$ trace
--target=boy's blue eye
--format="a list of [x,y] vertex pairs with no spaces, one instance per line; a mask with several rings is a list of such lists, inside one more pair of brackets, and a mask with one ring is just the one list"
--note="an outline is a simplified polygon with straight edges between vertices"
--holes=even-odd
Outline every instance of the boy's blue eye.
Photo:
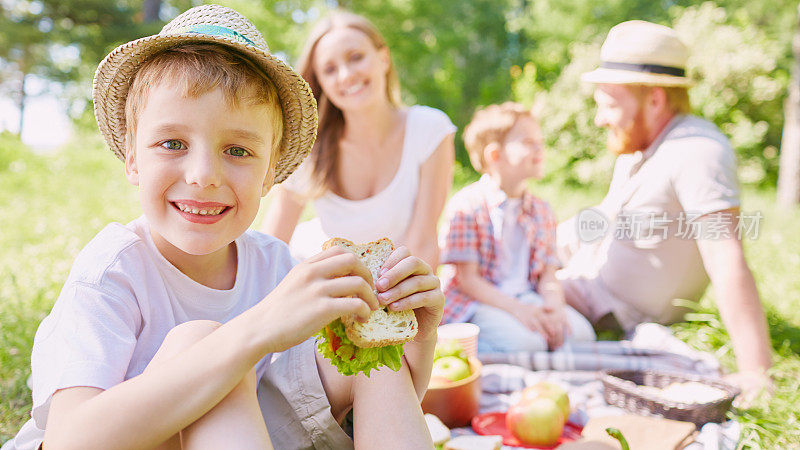
[[178,140],[172,139],[173,140],[168,140],[162,143],[161,146],[166,149],[171,150],[180,150],[184,149],[183,143],[182,142]]
[[240,157],[248,156],[249,152],[246,150],[240,147],[230,147],[227,151],[231,156]]

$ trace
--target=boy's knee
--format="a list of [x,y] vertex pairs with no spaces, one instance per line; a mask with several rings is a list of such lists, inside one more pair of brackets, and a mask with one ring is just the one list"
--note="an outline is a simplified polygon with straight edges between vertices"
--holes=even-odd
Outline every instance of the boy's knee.
[[247,392],[255,392],[256,390],[258,381],[256,372],[254,367],[245,375],[240,383],[237,387],[246,391]]
[[196,320],[183,323],[176,326],[169,331],[163,343],[179,344],[192,344],[204,338],[220,327],[221,323],[209,320]]
[[206,337],[221,326],[219,322],[208,320],[196,320],[183,323],[176,326],[168,332],[157,353],[151,362],[165,358],[171,357],[183,351],[195,343]]

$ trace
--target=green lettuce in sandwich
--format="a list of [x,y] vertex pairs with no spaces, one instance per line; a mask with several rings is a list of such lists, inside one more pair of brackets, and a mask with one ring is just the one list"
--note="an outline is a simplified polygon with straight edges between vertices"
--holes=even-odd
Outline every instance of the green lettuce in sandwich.
[[[326,358],[344,375],[354,375],[363,371],[368,377],[371,370],[386,366],[397,372],[401,367],[403,351],[403,344],[410,341],[416,336],[418,329],[417,321],[413,311],[388,311],[385,307],[373,311],[366,322],[359,322],[353,317],[344,317],[331,322],[318,333],[318,347],[321,354]],[[392,242],[386,238],[366,244],[357,245],[345,239],[335,238],[324,243],[323,250],[335,244],[355,252],[372,274],[375,281],[382,266],[394,249]]]

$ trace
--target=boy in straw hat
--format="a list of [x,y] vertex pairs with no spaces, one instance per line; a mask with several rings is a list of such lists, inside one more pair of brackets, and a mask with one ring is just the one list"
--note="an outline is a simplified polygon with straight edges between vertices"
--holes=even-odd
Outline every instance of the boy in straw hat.
[[368,377],[344,377],[316,353],[311,335],[336,318],[351,313],[363,318],[378,307],[369,270],[353,255],[336,246],[296,265],[285,245],[277,239],[248,230],[264,194],[288,176],[309,152],[315,136],[316,111],[311,91],[299,75],[269,53],[265,41],[250,22],[233,10],[213,5],[194,8],[177,17],[158,34],[119,46],[102,61],[95,76],[93,97],[98,124],[112,151],[124,161],[125,175],[138,188],[144,216],[126,225],[110,224],[80,252],[54,308],[38,329],[32,353],[33,417],[2,450],[46,448],[272,448],[352,448],[353,442],[338,425],[352,406],[356,442],[370,448],[381,442],[403,442],[415,449],[432,446],[418,402],[429,378],[437,326],[442,314],[443,296],[429,267],[402,247],[390,255],[381,278],[393,309],[416,309],[420,320],[418,337],[406,346],[406,358],[399,372],[380,370]]
[[[715,297],[723,320],[730,333],[740,372],[733,380],[753,389],[768,382],[764,373],[771,366],[765,319],[754,281],[746,263],[737,228],[740,201],[735,156],[727,139],[712,123],[691,115],[687,89],[691,82],[685,73],[688,50],[671,28],[642,21],[628,21],[613,27],[602,47],[600,68],[583,75],[583,80],[595,84],[596,126],[608,128],[608,147],[617,157],[609,192],[601,204],[558,227],[559,246],[567,266],[559,273],[568,303],[588,317],[598,328],[619,326],[626,331],[645,321],[669,323],[681,320],[685,311],[675,299],[699,300],[710,280],[715,287]],[[603,237],[587,232],[606,221],[611,221]]]

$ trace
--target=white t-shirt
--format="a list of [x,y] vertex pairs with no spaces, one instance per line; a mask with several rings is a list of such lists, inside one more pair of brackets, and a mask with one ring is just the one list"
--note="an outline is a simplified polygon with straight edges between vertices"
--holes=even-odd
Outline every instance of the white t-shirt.
[[526,293],[533,292],[529,277],[530,263],[530,245],[527,239],[525,230],[518,220],[521,213],[522,198],[507,198],[499,207],[490,212],[490,218],[496,238],[496,242],[500,243],[498,263],[499,267],[499,281],[498,288],[504,293],[513,297]]
[[[142,217],[124,226],[115,222],[107,226],[77,255],[69,276],[51,312],[41,323],[36,334],[31,358],[33,402],[32,419],[25,424],[16,437],[3,446],[3,450],[37,448],[42,441],[51,399],[55,390],[78,386],[86,386],[107,389],[142,373],[172,328],[187,321],[205,319],[225,323],[260,301],[280,282],[295,263],[286,245],[274,238],[251,230],[236,239],[238,266],[234,287],[229,290],[215,290],[193,281],[165,259],[154,246],[146,220]],[[259,378],[267,371],[271,354],[255,365]]]
[[[455,132],[456,128],[444,112],[432,108],[418,105],[410,107],[406,121],[401,161],[396,173],[389,185],[380,192],[371,197],[356,201],[343,198],[329,191],[312,202],[318,218],[297,225],[290,243],[293,254],[300,259],[304,259],[321,251],[321,244],[331,237],[341,237],[356,242],[366,242],[385,237],[397,242],[402,240],[410,223],[418,192],[421,167],[438,147],[445,137]],[[310,185],[310,166],[303,163],[296,172],[282,184],[297,195],[306,196]]]

